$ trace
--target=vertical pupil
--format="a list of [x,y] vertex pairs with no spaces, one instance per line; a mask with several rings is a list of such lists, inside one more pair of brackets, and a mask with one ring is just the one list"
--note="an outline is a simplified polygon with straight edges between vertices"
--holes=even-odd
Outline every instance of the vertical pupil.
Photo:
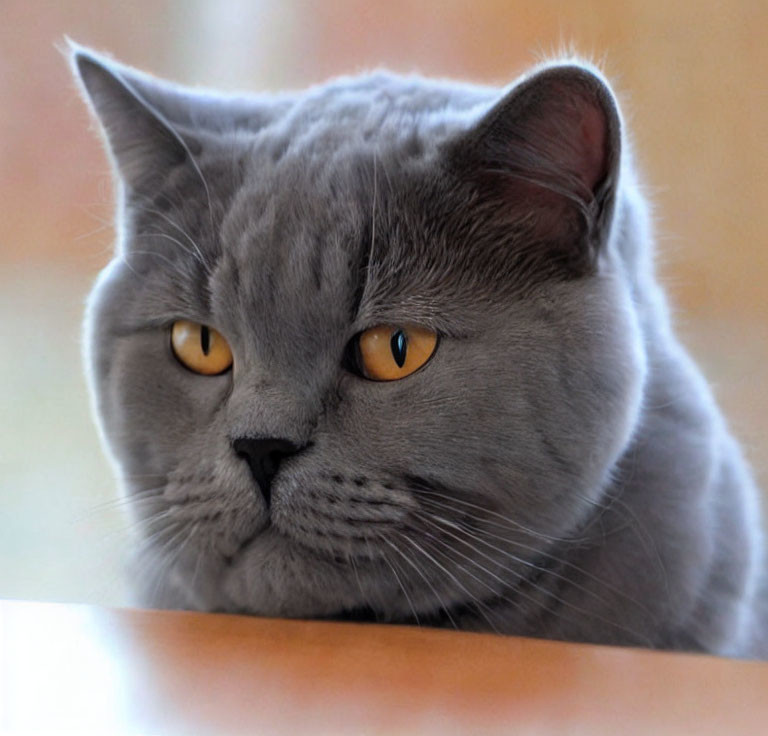
[[399,368],[402,368],[406,360],[407,344],[407,337],[402,329],[399,329],[392,334],[390,343],[393,357]]
[[208,326],[202,326],[200,335],[201,343],[201,347],[204,355],[208,356],[210,348],[210,332]]

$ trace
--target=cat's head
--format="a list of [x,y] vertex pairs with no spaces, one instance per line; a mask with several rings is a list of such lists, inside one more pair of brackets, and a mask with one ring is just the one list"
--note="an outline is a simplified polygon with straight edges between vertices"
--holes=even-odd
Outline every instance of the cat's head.
[[135,572],[151,603],[280,615],[322,616],[367,610],[383,620],[461,621],[486,627],[494,600],[513,599],[554,540],[576,536],[598,506],[603,487],[637,420],[645,363],[619,250],[615,211],[621,202],[621,124],[614,97],[597,71],[571,62],[542,66],[504,91],[383,74],[338,80],[299,94],[229,97],[175,87],[75,47],[72,63],[103,130],[119,183],[119,238],[114,259],[101,275],[89,301],[86,336],[88,369],[101,428],[143,532],[143,563]]

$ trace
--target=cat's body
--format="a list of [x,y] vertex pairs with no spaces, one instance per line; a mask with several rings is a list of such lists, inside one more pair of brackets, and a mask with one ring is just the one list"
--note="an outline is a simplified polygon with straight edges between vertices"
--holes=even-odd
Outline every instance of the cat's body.
[[[559,638],[768,657],[768,619],[757,491],[702,378],[672,334],[664,299],[654,278],[648,217],[623,138],[615,102],[600,76],[584,65],[548,65],[507,92],[382,74],[334,82],[302,94],[234,99],[180,90],[75,49],[73,59],[105,130],[121,181],[121,243],[90,300],[87,336],[91,381],[104,435],[146,537],[136,580],[149,604],[272,615],[368,618]],[[343,359],[351,339],[375,325],[420,325],[440,336],[430,362],[403,380],[376,382],[355,374]],[[170,348],[169,327],[180,319],[213,326],[226,337],[235,358],[230,371],[199,376],[180,365]],[[266,488],[248,448],[265,438],[285,443]]]

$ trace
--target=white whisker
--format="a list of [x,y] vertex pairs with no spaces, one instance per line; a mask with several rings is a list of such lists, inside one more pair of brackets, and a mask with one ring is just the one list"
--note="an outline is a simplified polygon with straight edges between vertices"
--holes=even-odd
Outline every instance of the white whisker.
[[424,581],[428,587],[433,593],[439,605],[452,625],[457,630],[459,628],[439,594],[423,571],[403,552],[394,544],[389,540],[383,537],[383,541],[391,547],[397,554],[401,556],[404,561],[409,564]]

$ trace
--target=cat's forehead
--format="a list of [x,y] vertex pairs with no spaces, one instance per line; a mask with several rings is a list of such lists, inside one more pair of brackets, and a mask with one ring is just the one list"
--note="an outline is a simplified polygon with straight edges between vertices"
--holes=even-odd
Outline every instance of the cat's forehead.
[[444,82],[413,76],[401,76],[384,72],[338,79],[310,89],[295,97],[291,106],[282,106],[266,127],[287,130],[294,138],[305,137],[307,141],[314,136],[323,145],[332,131],[343,133],[343,138],[356,138],[376,141],[381,144],[396,140],[399,134],[408,135],[408,130],[415,121],[422,125],[425,133],[433,133],[441,125],[453,127],[483,108],[500,95],[498,89]]
[[[304,101],[255,135],[239,154],[240,181],[233,191],[218,231],[221,267],[220,292],[231,291],[224,284],[240,284],[239,309],[264,313],[279,304],[283,318],[296,311],[296,323],[308,324],[320,313],[326,321],[353,320],[368,276],[367,263],[372,251],[392,248],[398,239],[392,229],[391,205],[393,197],[403,190],[414,166],[422,165],[436,154],[425,143],[435,144],[438,138],[424,133],[425,122],[413,108],[403,121],[403,101],[380,79],[371,88],[324,90]],[[380,100],[386,89],[390,95]]]
[[[247,324],[249,333],[268,332],[280,324],[284,333],[319,336],[344,333],[361,313],[368,322],[401,314],[410,321],[428,320],[435,309],[435,295],[422,294],[419,265],[434,275],[438,271],[424,253],[437,241],[421,227],[420,214],[437,212],[436,206],[413,181],[433,178],[441,141],[470,125],[499,91],[379,74],[329,83],[296,97],[291,105],[281,104],[259,129],[231,136],[222,146],[220,141],[196,155],[202,177],[187,169],[181,182],[170,181],[167,200],[172,204],[165,214],[157,213],[158,202],[143,210],[139,231],[158,231],[187,242],[178,228],[193,235],[207,262],[215,264],[211,278],[196,263],[195,249],[174,249],[174,287],[185,294],[185,303],[200,302],[199,316],[210,314],[231,330]],[[407,309],[397,312],[398,298],[407,298]],[[398,262],[410,262],[409,273],[401,273]],[[381,306],[394,307],[388,314]],[[426,308],[419,311],[422,296]],[[152,245],[169,245],[163,240]]]
[[311,177],[331,165],[341,174],[351,164],[359,163],[360,157],[414,155],[422,149],[436,146],[448,136],[465,128],[480,116],[499,95],[499,90],[379,72],[372,74],[334,80],[291,96],[289,102],[279,96],[271,106],[268,97],[264,101],[266,113],[260,116],[258,126],[251,130],[247,140],[251,160],[270,169],[261,173],[266,177],[271,170],[283,171],[299,165],[304,176]]
[[326,327],[337,329],[354,318],[356,288],[362,277],[368,227],[363,212],[348,199],[338,198],[299,181],[270,186],[267,180],[244,184],[236,194],[220,229],[220,255],[215,275],[211,283],[214,311],[225,314],[230,321],[248,321],[252,329],[268,331],[279,322],[284,331],[324,333]]

